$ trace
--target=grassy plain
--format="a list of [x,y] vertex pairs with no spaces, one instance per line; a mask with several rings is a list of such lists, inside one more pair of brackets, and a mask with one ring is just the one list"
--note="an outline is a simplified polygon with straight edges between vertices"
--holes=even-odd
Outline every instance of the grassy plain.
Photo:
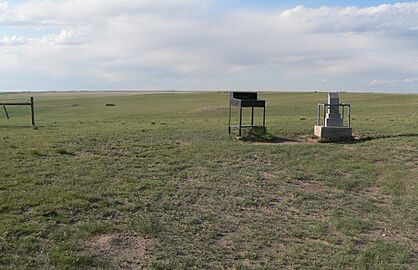
[[[295,139],[301,143],[256,144],[237,142],[227,135],[228,96],[222,93],[154,94],[116,94],[49,93],[35,94],[38,129],[30,129],[28,109],[10,109],[11,119],[7,121],[0,111],[0,269],[298,269],[416,269],[418,261],[418,95],[358,94],[341,94],[342,99],[353,106],[353,125],[355,134],[370,138],[351,144],[320,144],[305,139],[313,132],[316,115],[316,104],[326,99],[325,93],[266,93],[261,96],[267,100],[267,122],[270,132],[277,136]],[[28,94],[2,94],[0,100],[27,100]],[[106,107],[105,103],[114,103],[116,107]]]

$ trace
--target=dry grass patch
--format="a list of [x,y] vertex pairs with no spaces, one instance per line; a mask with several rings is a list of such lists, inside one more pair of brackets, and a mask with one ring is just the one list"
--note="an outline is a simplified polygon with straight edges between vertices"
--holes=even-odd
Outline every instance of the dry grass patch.
[[151,243],[151,241],[137,234],[123,233],[113,233],[111,234],[104,234],[96,236],[92,239],[88,245],[90,250],[101,259],[114,265],[116,269],[145,269],[145,257]]

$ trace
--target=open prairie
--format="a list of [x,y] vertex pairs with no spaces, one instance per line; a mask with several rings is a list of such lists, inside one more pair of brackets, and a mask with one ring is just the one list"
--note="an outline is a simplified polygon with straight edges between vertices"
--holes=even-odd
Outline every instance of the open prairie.
[[[28,108],[9,108],[10,121],[0,112],[0,269],[318,269],[417,269],[418,258],[418,95],[366,94],[341,93],[341,99],[352,104],[352,127],[359,140],[350,144],[318,143],[311,138],[316,120],[316,104],[327,99],[325,93],[264,93],[260,96],[267,100],[267,126],[273,135],[289,139],[279,143],[245,143],[234,140],[227,134],[228,95],[224,93],[167,93],[148,95],[134,93],[62,94],[35,94],[37,129],[31,129]],[[26,101],[30,94],[0,94],[0,100]],[[105,107],[109,102],[116,106]]]

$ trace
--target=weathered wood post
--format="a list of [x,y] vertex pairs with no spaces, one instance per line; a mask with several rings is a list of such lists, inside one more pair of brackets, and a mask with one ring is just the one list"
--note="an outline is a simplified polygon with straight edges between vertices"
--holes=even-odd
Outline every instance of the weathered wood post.
[[35,112],[34,101],[34,97],[31,97],[30,99],[31,115],[32,127],[33,127],[37,126],[35,124]]
[[9,121],[10,118],[5,104],[3,104],[3,108],[6,115],[6,117]]

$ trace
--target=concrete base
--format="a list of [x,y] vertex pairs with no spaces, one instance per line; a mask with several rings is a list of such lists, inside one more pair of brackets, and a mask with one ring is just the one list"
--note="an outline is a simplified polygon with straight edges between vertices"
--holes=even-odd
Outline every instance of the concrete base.
[[319,137],[320,138],[324,138],[328,139],[339,138],[344,139],[353,137],[352,136],[352,128],[346,127],[331,127],[319,126],[315,126],[314,130],[315,136]]

